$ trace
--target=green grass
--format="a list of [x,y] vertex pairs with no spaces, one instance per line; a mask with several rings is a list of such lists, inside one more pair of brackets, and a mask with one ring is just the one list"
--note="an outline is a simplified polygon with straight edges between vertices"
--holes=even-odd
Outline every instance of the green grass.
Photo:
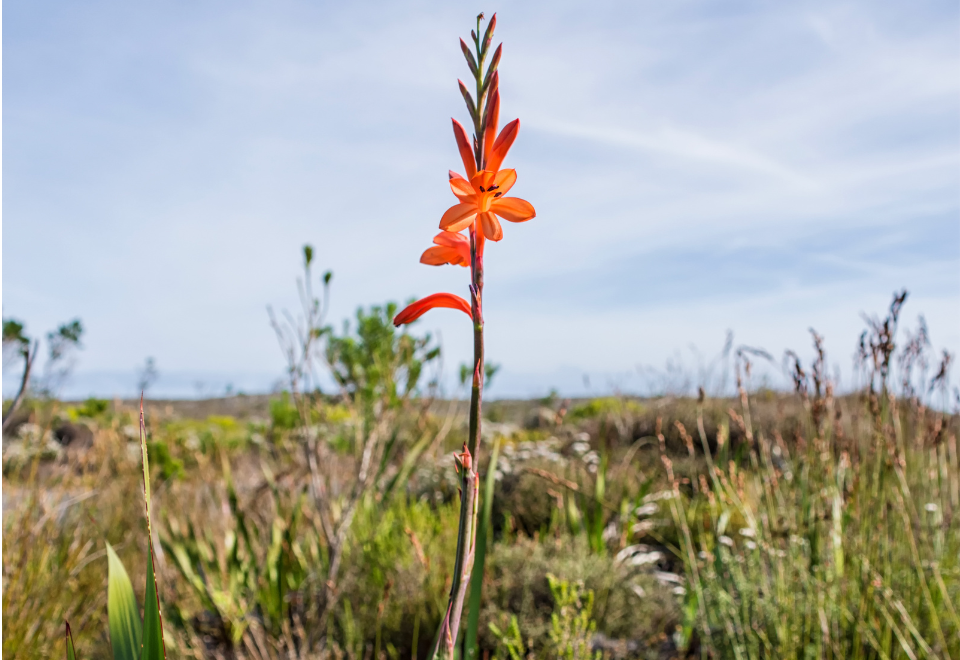
[[[960,595],[957,419],[909,402],[866,394],[842,397],[779,395],[758,401],[706,401],[699,416],[697,401],[601,403],[583,408],[591,413],[552,430],[522,431],[504,440],[494,487],[477,640],[481,653],[509,657],[508,645],[489,626],[506,635],[515,616],[524,655],[554,658],[558,634],[579,658],[584,636],[603,641],[602,652],[644,658],[699,657],[709,649],[716,658],[960,657],[956,603]],[[462,415],[447,425],[446,404],[400,416],[378,487],[361,499],[346,543],[336,609],[319,630],[318,606],[330,557],[321,525],[305,494],[310,472],[295,428],[255,420],[166,418],[155,411],[148,449],[153,465],[154,528],[163,549],[156,566],[169,657],[285,658],[313,634],[333,657],[424,658],[446,603],[459,506],[450,456],[466,435]],[[78,657],[108,657],[105,539],[112,544],[133,578],[136,602],[142,603],[147,550],[137,443],[127,436],[133,413],[111,407],[88,406],[96,430],[93,448],[50,455],[30,446],[5,468],[3,651],[19,658],[64,657],[63,620],[69,619]],[[329,484],[347,490],[355,453],[341,441],[356,421],[337,407],[321,424],[331,443]],[[585,609],[557,603],[555,590],[562,582],[572,586]],[[37,411],[37,424],[50,427],[64,408]],[[595,459],[572,449],[586,431]],[[560,615],[570,624],[558,633],[553,622]],[[709,458],[697,430],[701,419]]]

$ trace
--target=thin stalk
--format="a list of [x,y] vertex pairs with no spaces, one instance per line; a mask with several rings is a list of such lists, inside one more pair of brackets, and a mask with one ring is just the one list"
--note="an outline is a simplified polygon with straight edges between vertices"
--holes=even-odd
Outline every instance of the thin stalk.
[[[459,459],[461,466],[461,507],[456,558],[447,610],[438,632],[429,658],[453,658],[459,632],[464,602],[473,568],[478,518],[479,476],[474,467],[479,465],[482,411],[482,391],[485,372],[482,303],[483,279],[483,254],[484,236],[475,223],[470,229],[471,270],[471,306],[474,336],[474,354],[468,440]],[[480,18],[478,17],[474,42],[477,50],[475,76],[477,88],[476,113],[474,120],[476,169],[480,171],[485,163],[485,155],[483,151],[485,127],[482,119],[485,114],[482,91],[484,53],[480,41]]]
[[458,532],[457,552],[447,610],[436,636],[429,658],[453,659],[454,655],[454,648],[458,635],[464,601],[474,560],[478,506],[478,476],[472,465],[469,453],[465,452],[460,455],[461,471],[461,508]]
[[471,579],[468,620],[465,636],[465,646],[463,656],[466,660],[476,660],[479,654],[479,650],[477,645],[480,603],[482,598],[483,576],[488,539],[492,537],[492,507],[494,494],[496,466],[498,458],[500,443],[494,443],[493,452],[488,466],[488,470],[485,481],[483,514],[479,521],[476,534],[477,544],[473,569]]
[[897,496],[897,502],[904,524],[905,531],[923,597],[928,607],[928,613],[941,648],[946,650],[948,646],[937,613],[937,608],[934,603],[926,578],[922,561],[913,531],[913,525],[908,511],[907,504],[910,494],[904,473],[900,465],[896,463],[895,471],[900,482],[900,490],[895,491]]
[[29,343],[24,350],[23,356],[25,361],[24,372],[22,376],[19,389],[3,420],[2,427],[3,432],[8,431],[14,420],[14,414],[22,402],[28,389],[31,372],[35,359],[38,353],[39,343],[39,339],[32,344],[32,351]]

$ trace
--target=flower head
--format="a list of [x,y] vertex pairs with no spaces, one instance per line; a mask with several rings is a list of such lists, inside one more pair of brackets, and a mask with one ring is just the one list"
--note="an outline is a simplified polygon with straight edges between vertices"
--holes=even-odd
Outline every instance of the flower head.
[[[487,157],[487,168],[476,172],[464,128],[454,119],[454,131],[464,164],[469,176],[469,180],[452,170],[449,174],[451,189],[460,202],[449,208],[442,217],[439,227],[449,232],[458,232],[477,221],[485,238],[495,241],[500,241],[503,235],[498,217],[513,222],[524,222],[536,216],[535,208],[527,201],[505,195],[518,179],[514,169],[499,170],[500,166],[516,137],[520,120],[514,120],[504,127],[499,136],[494,142]],[[499,96],[495,90],[495,98]]]
[[[466,176],[449,171],[449,185],[458,202],[444,213],[439,224],[441,231],[433,240],[434,245],[423,252],[420,259],[422,264],[470,266],[471,303],[450,293],[434,294],[411,304],[395,317],[394,322],[398,326],[415,320],[428,310],[435,307],[459,308],[475,321],[475,331],[482,327],[483,254],[486,239],[498,241],[504,236],[500,221],[524,222],[537,216],[534,207],[526,200],[506,196],[517,181],[516,170],[500,168],[519,132],[519,119],[508,122],[498,133],[500,108],[499,77],[498,67],[502,52],[502,44],[496,48],[484,73],[484,64],[492,38],[495,19],[491,19],[486,31],[480,39],[478,22],[477,31],[472,33],[476,54],[472,52],[465,41],[461,40],[461,49],[476,83],[476,100],[463,81],[457,81],[470,115],[474,134],[471,138],[464,127],[456,119],[452,120],[453,131]],[[469,238],[460,233],[465,229],[469,229]]]

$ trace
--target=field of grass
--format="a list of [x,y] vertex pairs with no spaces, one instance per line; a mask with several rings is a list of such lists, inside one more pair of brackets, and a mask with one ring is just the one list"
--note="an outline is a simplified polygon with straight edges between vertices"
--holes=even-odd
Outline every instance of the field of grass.
[[[679,397],[487,402],[480,465],[485,559],[481,598],[471,601],[480,657],[509,658],[960,658],[960,470],[957,441],[960,424],[937,374],[921,383],[911,376],[922,352],[909,342],[897,351],[879,323],[862,339],[863,389],[835,397],[822,356],[809,366],[793,361],[794,393],[750,389],[751,352],[736,353],[737,397]],[[404,368],[373,373],[362,353],[372,337],[341,347],[342,393],[145,404],[153,498],[153,540],[168,658],[425,658],[447,603],[460,510],[454,455],[468,436],[466,402],[435,399],[411,377],[411,356],[429,356],[429,344],[391,334],[377,339]],[[107,541],[124,561],[142,603],[147,547],[141,488],[138,412],[132,403],[31,401],[3,444],[3,653],[16,658],[63,657],[63,624],[69,619],[80,658],[111,657],[107,618]],[[367,364],[365,380],[346,367]]]

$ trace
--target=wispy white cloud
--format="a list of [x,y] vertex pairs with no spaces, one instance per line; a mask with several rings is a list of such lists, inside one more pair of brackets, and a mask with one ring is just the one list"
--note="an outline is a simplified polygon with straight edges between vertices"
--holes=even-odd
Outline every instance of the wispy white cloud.
[[571,137],[597,141],[609,146],[630,149],[639,149],[669,156],[703,162],[709,165],[720,167],[733,167],[750,173],[764,175],[805,190],[814,187],[814,182],[773,159],[751,149],[700,135],[690,131],[674,127],[664,127],[653,131],[645,132],[617,127],[609,127],[579,124],[534,118],[535,128],[562,137]]

